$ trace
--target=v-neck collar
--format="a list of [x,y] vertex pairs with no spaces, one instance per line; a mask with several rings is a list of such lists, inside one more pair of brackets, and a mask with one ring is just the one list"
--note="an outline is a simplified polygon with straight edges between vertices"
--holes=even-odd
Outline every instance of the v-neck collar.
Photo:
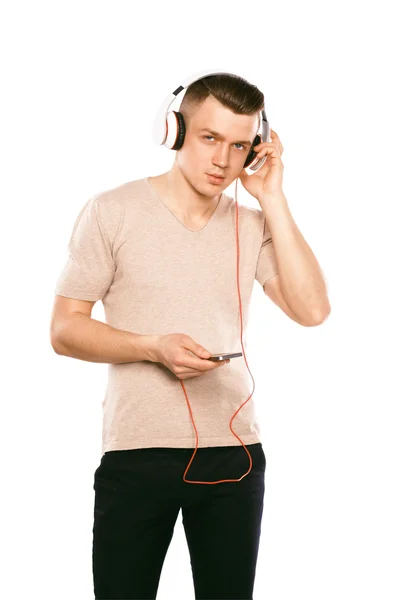
[[220,198],[216,207],[214,211],[208,220],[204,225],[204,226],[197,230],[192,230],[185,225],[169,208],[159,197],[155,189],[152,185],[146,176],[144,179],[150,191],[152,196],[171,214],[182,227],[191,233],[196,234],[194,233],[199,233],[205,229],[214,219],[221,204],[222,199],[224,195],[222,191]]

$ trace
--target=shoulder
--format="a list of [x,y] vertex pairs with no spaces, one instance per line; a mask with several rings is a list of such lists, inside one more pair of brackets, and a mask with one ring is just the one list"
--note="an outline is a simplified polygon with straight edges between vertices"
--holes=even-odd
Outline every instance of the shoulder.
[[133,200],[137,197],[143,195],[146,191],[146,181],[144,177],[136,180],[129,181],[103,191],[97,193],[93,195],[90,201],[96,204],[100,210],[111,212],[121,210],[125,205]]
[[[265,216],[261,208],[254,207],[242,204],[238,201],[238,212],[239,218],[242,222],[250,227],[255,227],[259,231],[264,232]],[[234,198],[229,195],[225,193],[228,205],[233,213],[234,215],[236,211],[236,202]]]
[[120,226],[127,210],[140,203],[140,199],[148,193],[145,177],[126,182],[100,192],[96,193],[90,198],[89,203],[94,208],[105,227],[109,226],[114,232]]
[[144,191],[144,179],[138,179],[132,181],[126,182],[99,192],[92,194],[82,207],[77,220],[78,222],[85,216],[85,221],[90,222],[95,226],[99,227],[109,240],[115,240],[124,220],[127,206]]

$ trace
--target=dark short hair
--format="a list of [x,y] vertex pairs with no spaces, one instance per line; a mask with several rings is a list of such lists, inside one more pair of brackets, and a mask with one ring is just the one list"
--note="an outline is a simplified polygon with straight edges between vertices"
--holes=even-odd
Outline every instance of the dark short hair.
[[240,114],[251,115],[260,112],[264,107],[264,95],[255,85],[251,84],[245,79],[237,75],[227,74],[220,74],[207,76],[190,84],[187,88],[179,108],[179,112],[181,112],[187,122],[209,95],[212,95],[216,100],[236,114]]

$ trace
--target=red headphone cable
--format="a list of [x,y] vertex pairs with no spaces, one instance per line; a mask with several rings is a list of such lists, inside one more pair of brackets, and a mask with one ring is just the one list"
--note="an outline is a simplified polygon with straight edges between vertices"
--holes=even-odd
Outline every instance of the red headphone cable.
[[198,433],[194,422],[193,415],[184,384],[182,380],[180,380],[188,406],[191,419],[196,435],[196,445],[195,450],[187,467],[183,476],[183,480],[188,483],[199,484],[216,484],[226,482],[237,482],[242,480],[252,470],[252,457],[242,441],[232,428],[232,422],[235,417],[241,408],[249,401],[253,394],[255,387],[254,379],[251,374],[246,358],[242,338],[243,327],[242,316],[242,307],[239,282],[239,260],[240,256],[239,251],[238,226],[238,214],[237,191],[237,186],[238,180],[236,179],[235,195],[236,207],[236,236],[237,258],[237,286],[239,302],[239,308],[241,327],[241,335],[240,335],[243,357],[253,382],[253,391],[245,402],[239,407],[230,420],[230,428],[233,434],[240,442],[249,456],[250,462],[250,469],[238,479],[228,479],[209,482],[205,481],[199,481],[189,480],[185,478],[186,474],[190,467],[198,448]]

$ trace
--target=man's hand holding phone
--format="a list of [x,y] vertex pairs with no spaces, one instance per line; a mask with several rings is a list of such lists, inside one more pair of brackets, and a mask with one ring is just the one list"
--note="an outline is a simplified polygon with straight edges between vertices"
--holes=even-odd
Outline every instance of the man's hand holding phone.
[[221,354],[212,354],[194,340],[190,336],[180,333],[176,333],[157,336],[153,349],[152,355],[154,359],[153,362],[159,362],[165,366],[181,380],[199,376],[209,371],[229,363],[231,358],[241,356],[243,353]]

